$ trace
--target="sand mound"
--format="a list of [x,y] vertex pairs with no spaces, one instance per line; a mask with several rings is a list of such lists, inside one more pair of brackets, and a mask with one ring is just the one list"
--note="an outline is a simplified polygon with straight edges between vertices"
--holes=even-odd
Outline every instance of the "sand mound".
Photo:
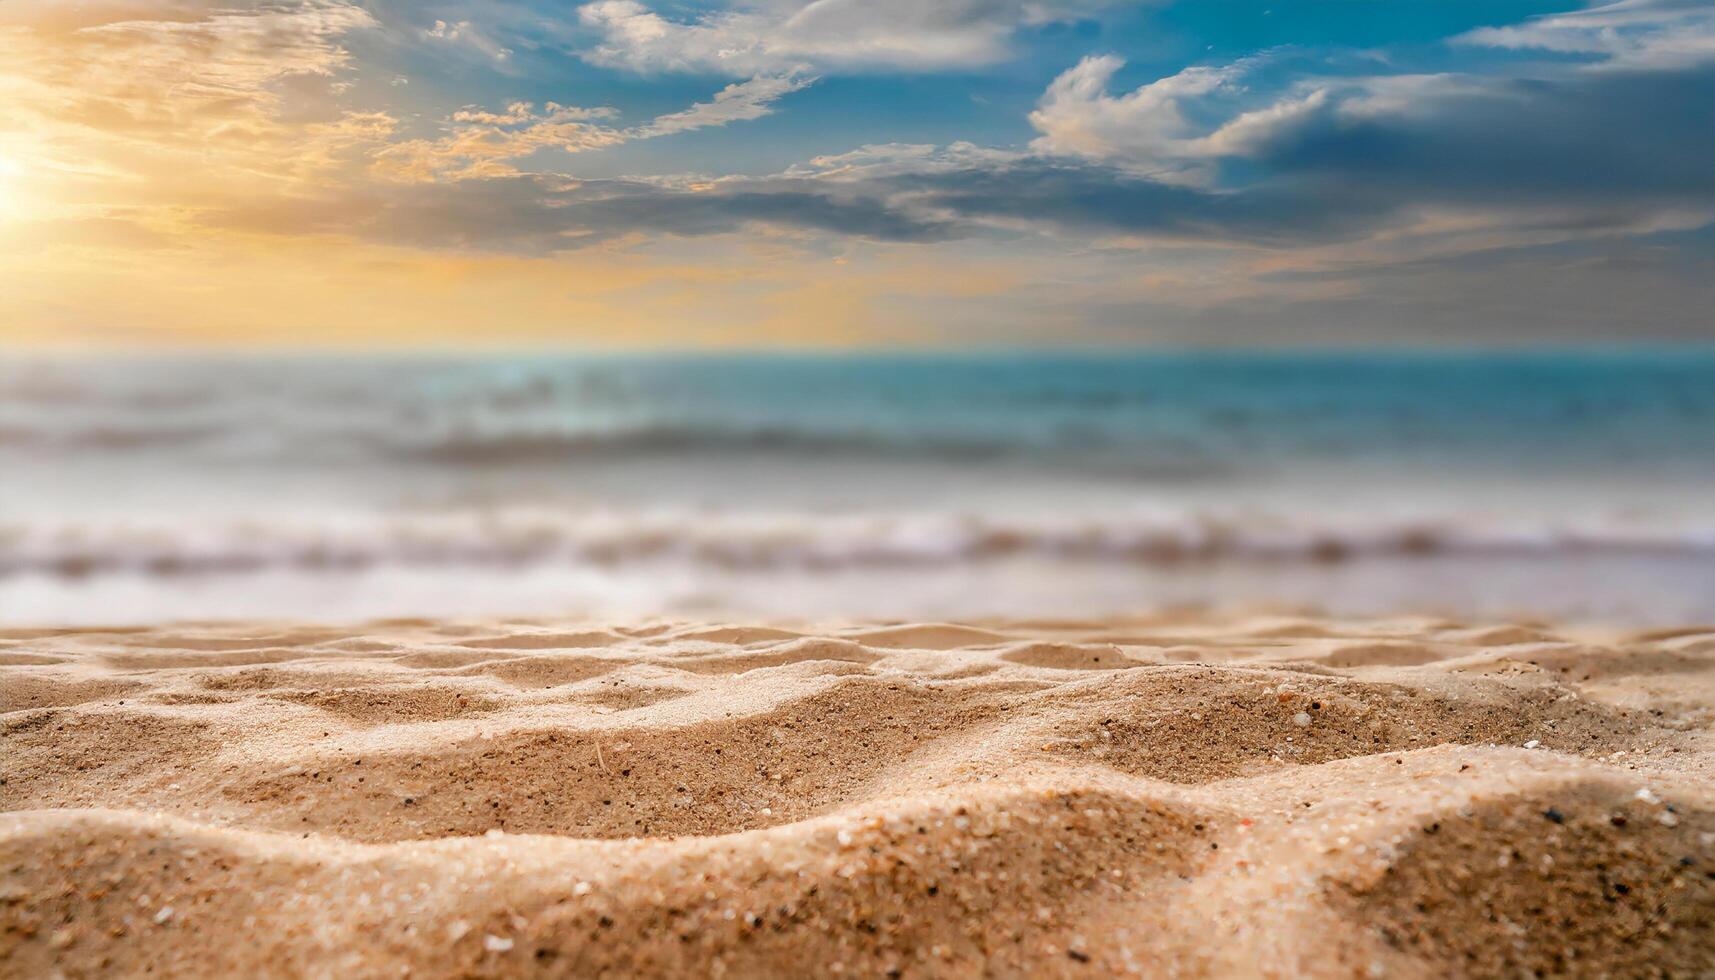
[[516,633],[461,641],[458,645],[475,649],[504,650],[528,650],[573,649],[606,647],[621,641],[621,637],[605,631],[585,631],[581,632],[546,632]]
[[1001,654],[1001,659],[1008,662],[1032,666],[1071,670],[1120,670],[1141,665],[1139,661],[1133,660],[1112,644],[1090,645],[1044,642],[1034,642],[1017,646]]
[[1420,621],[1239,620],[1191,615],[1129,623],[939,624],[820,630],[667,623],[631,625],[390,622],[347,630],[205,626],[113,632],[9,631],[1,674],[0,973],[19,976],[109,973],[292,975],[1090,975],[1699,975],[1715,971],[1714,653],[1703,630],[1569,638],[1542,629]]

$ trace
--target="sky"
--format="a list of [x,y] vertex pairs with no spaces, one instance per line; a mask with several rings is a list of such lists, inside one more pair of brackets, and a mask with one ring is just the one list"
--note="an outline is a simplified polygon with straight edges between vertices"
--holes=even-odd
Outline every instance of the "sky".
[[1155,0],[689,0],[0,0],[0,344],[47,348],[332,347],[858,348],[1059,345],[1521,345],[1715,340],[1715,11],[1709,0]]

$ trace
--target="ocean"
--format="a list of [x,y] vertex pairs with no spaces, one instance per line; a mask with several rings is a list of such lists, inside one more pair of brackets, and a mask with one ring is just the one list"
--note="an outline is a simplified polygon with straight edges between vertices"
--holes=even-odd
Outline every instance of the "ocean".
[[428,616],[735,615],[776,618],[1080,618],[1198,605],[1455,617],[1563,618],[1645,625],[1715,620],[1715,348],[1563,352],[1407,353],[1010,353],[907,355],[13,356],[0,360],[0,622],[78,625],[237,618],[340,619]]

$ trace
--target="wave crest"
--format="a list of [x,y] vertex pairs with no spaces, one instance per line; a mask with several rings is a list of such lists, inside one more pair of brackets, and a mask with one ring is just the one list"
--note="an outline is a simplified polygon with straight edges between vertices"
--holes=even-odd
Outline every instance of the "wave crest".
[[1645,525],[1595,521],[1530,526],[1427,519],[1312,524],[1273,518],[1195,515],[1082,519],[959,514],[899,514],[577,513],[515,510],[259,521],[0,525],[0,574],[41,574],[70,577],[110,574],[175,575],[277,570],[357,570],[378,567],[521,567],[542,565],[611,566],[645,562],[684,563],[704,567],[831,570],[894,566],[947,567],[1019,557],[1078,562],[1157,564],[1222,561],[1317,562],[1438,554],[1552,557],[1564,553],[1715,554],[1715,526]]

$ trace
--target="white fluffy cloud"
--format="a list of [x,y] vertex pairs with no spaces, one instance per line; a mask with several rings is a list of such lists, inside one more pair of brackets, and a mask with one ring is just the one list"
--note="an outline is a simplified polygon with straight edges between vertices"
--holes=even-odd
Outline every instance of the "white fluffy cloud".
[[[1036,153],[1098,161],[1162,180],[1193,183],[1209,179],[1215,159],[1253,157],[1273,141],[1315,124],[1358,125],[1374,121],[1426,119],[1454,104],[1493,106],[1530,95],[1511,89],[1520,80],[1563,81],[1579,69],[1529,64],[1519,72],[1408,74],[1300,79],[1259,105],[1242,78],[1266,60],[1262,57],[1222,66],[1195,66],[1117,94],[1110,89],[1123,60],[1107,54],[1086,58],[1051,82],[1029,119],[1040,134],[1030,146]],[[1534,18],[1513,26],[1479,29],[1452,39],[1455,44],[1587,56],[1582,71],[1675,72],[1715,63],[1715,7],[1706,0],[1619,0],[1572,12]]]
[[1242,69],[1236,66],[1188,68],[1117,96],[1108,91],[1113,76],[1125,64],[1119,57],[1110,55],[1086,58],[1053,81],[1030,116],[1031,123],[1042,135],[1032,142],[1032,149],[1043,154],[1123,161],[1162,180],[1186,176],[1189,165],[1206,154],[1201,133],[1184,117],[1184,102],[1204,97],[1230,84]]

